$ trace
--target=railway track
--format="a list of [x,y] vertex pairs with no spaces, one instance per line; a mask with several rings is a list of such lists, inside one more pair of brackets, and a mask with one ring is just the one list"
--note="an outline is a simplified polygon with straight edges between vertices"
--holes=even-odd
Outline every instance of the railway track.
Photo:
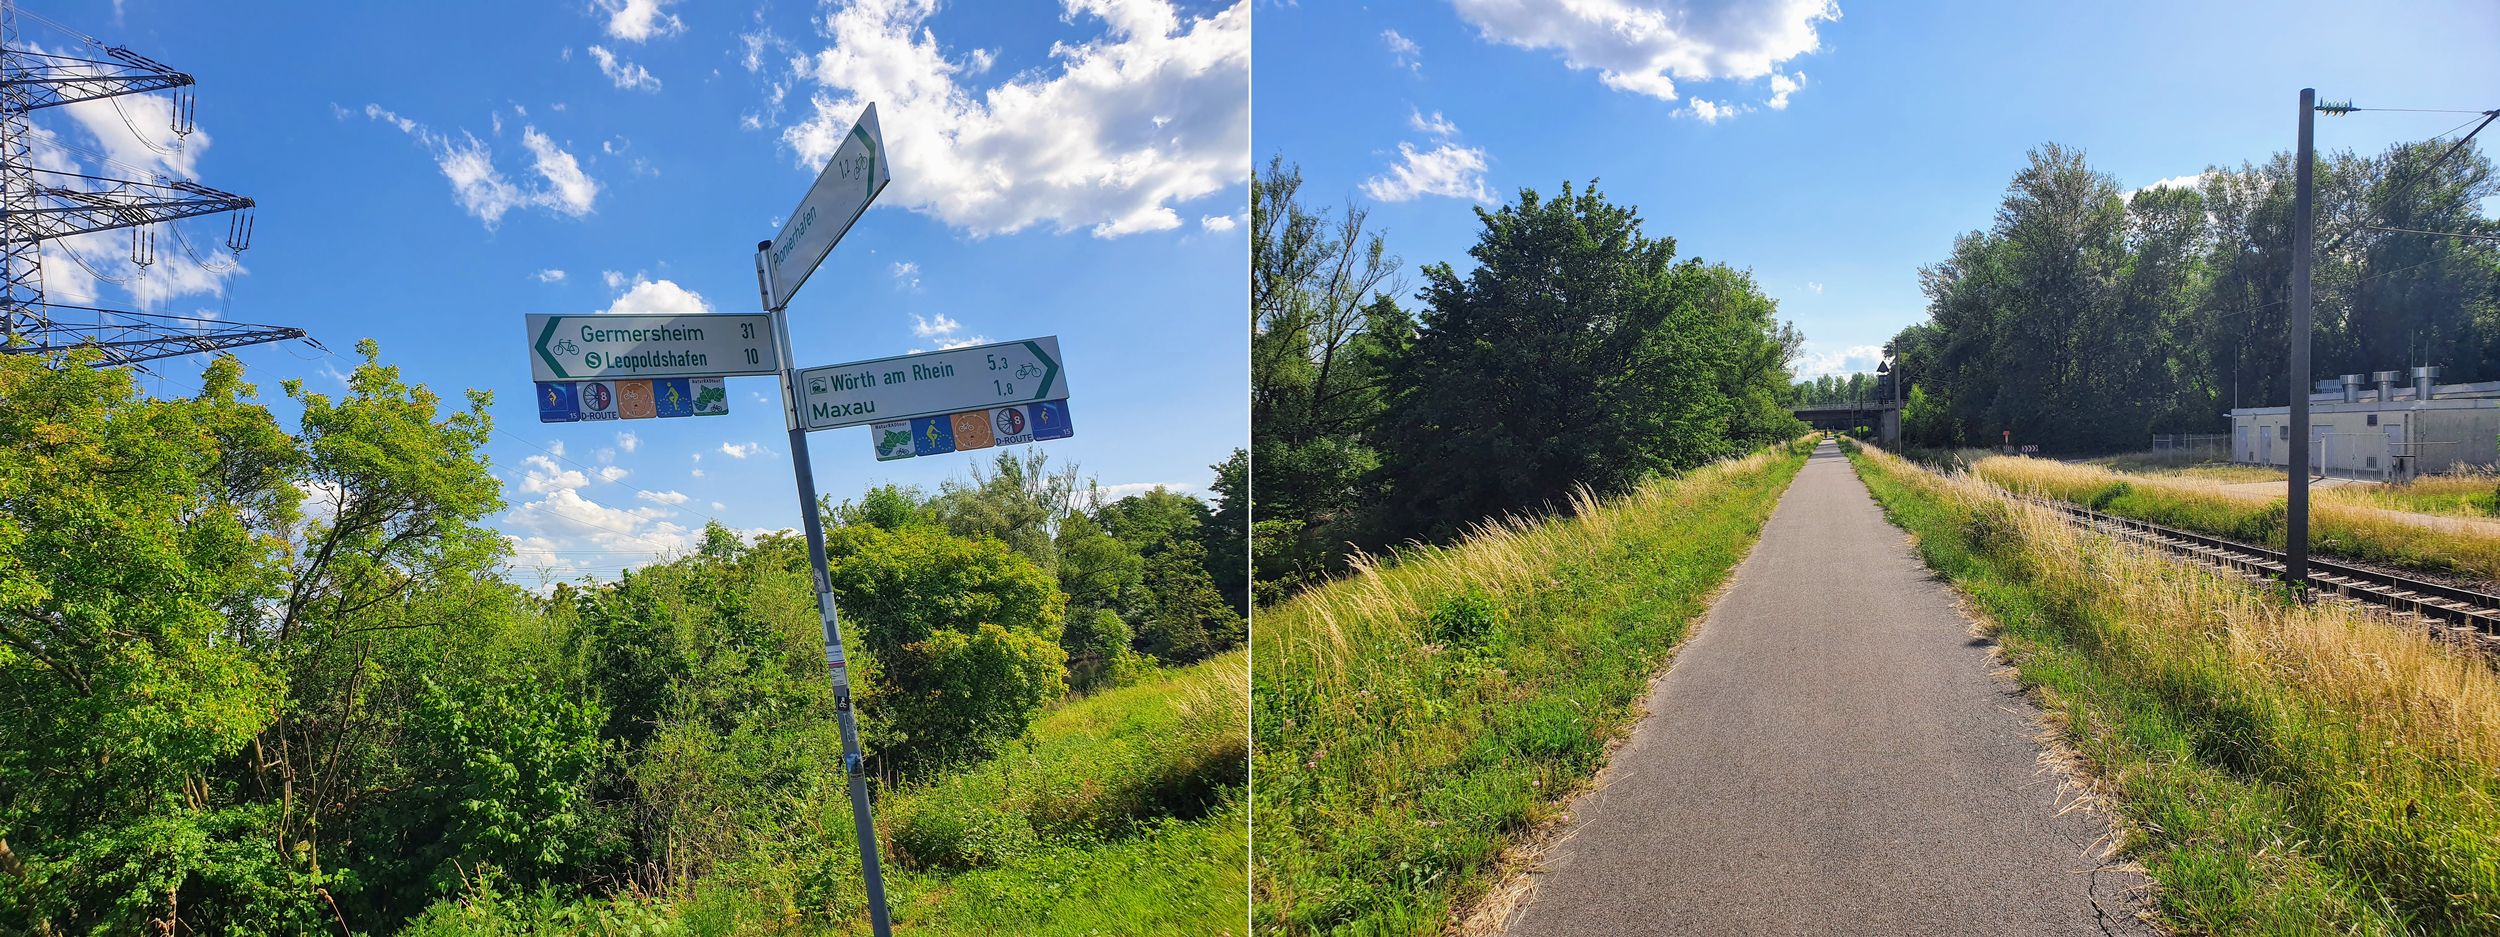
[[[2442,638],[2500,656],[2500,596],[2325,559],[2312,555],[2309,560],[2310,580],[2317,590],[2422,619]],[[2133,543],[2151,547],[2206,565],[2256,577],[2280,579],[2284,570],[2284,555],[2279,551],[2106,513],[2061,501],[2035,499],[2035,503],[2064,514],[2070,521]]]

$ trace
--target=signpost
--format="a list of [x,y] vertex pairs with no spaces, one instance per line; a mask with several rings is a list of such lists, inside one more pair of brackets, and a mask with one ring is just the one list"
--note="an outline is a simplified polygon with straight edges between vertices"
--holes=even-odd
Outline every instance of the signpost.
[[828,570],[823,532],[806,433],[799,421],[797,371],[792,356],[786,303],[890,179],[872,103],[776,239],[759,243],[755,260],[761,296],[776,329],[785,416],[803,531],[808,549],[830,680],[833,688],[873,937],[890,937],[891,930],[845,652]]
[[767,273],[763,289],[765,309],[780,310],[891,179],[873,102],[851,129],[799,205],[791,213],[778,237],[762,246],[762,260]]
[[762,314],[625,314],[533,315],[526,316],[534,381],[544,382],[577,380],[771,375],[778,372],[778,351],[770,316]]
[[1069,394],[1055,335],[1026,340],[972,346],[799,370],[799,426],[809,431],[953,414],[960,412],[1066,398]]
[[776,238],[758,244],[755,263],[764,314],[630,315],[532,315],[526,318],[542,422],[675,417],[726,413],[725,376],[779,375],[795,481],[839,727],[870,918],[874,937],[890,937],[890,924],[842,634],[828,572],[822,525],[806,434],[816,430],[876,423],[872,438],[879,460],[1057,439],[1071,435],[1065,375],[1055,336],[801,370],[793,362],[786,303],[891,179],[873,104],[868,107]]

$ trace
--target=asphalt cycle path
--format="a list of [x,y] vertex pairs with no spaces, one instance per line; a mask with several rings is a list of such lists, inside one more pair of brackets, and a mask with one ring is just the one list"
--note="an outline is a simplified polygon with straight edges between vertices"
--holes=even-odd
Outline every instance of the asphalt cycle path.
[[1530,873],[1529,892],[1506,926],[1509,937],[1609,937],[1613,935],[2088,935],[2153,933],[2138,918],[2146,880],[2102,857],[2110,829],[2105,818],[2078,808],[2044,761],[2037,711],[2002,673],[1947,585],[1932,577],[1833,445],[1825,442],[1810,458],[1720,600],[1651,691],[1644,716]]

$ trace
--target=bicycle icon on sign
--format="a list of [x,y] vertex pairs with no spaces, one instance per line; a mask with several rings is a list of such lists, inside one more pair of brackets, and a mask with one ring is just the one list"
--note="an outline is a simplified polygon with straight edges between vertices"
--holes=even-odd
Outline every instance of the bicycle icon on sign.
[[552,348],[557,354],[569,356],[577,353],[579,349],[569,338],[558,341]]
[[1016,368],[1015,375],[1018,379],[1032,378],[1042,373],[1042,369],[1038,364],[1026,363]]

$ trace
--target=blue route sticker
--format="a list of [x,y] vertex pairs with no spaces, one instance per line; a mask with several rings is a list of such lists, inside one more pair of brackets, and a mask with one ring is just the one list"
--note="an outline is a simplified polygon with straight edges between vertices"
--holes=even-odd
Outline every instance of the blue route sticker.
[[693,415],[693,397],[689,380],[684,378],[661,378],[652,381],[656,416],[663,418],[683,417]]
[[576,386],[573,382],[536,382],[536,391],[540,422],[574,422],[580,419]]
[[916,418],[910,421],[914,452],[918,457],[954,452],[955,445],[950,416]]
[[1036,440],[1062,439],[1072,436],[1073,431],[1066,399],[1032,403],[1026,406],[1031,419],[1032,436]]

